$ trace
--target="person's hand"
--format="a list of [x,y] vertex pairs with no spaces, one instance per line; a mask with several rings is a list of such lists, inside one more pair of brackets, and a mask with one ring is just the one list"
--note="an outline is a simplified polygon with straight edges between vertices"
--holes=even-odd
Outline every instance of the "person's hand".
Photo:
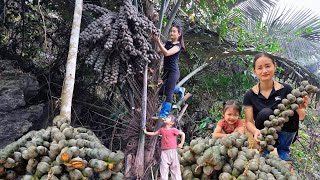
[[148,41],[152,40],[154,35],[155,34],[150,33],[147,38]]
[[160,40],[159,36],[153,35],[153,39],[156,43],[160,44],[161,43]]
[[163,80],[161,78],[159,81],[158,79],[158,84],[157,85],[159,86],[163,84]]
[[143,132],[146,133],[147,131],[145,126],[143,129],[142,127]]
[[260,141],[258,138],[261,134],[260,130],[257,129],[254,133],[254,138],[257,142],[261,142]]
[[178,143],[178,148],[182,148],[183,146],[184,145],[180,143],[179,145]]

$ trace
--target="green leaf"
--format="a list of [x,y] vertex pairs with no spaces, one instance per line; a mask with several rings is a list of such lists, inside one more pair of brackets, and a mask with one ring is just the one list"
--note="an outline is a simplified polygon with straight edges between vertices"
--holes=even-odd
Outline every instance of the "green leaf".
[[163,18],[163,22],[167,23],[169,20],[168,18]]
[[314,28],[310,26],[311,27],[307,27],[305,30],[305,33],[310,34],[314,31]]
[[202,123],[201,123],[199,127],[201,128],[199,129],[203,129],[207,126],[207,122],[205,121]]

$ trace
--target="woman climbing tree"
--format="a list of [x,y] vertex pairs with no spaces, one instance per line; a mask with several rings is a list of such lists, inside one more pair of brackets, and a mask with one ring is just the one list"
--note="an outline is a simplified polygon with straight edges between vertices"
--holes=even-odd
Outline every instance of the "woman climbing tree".
[[164,54],[164,71],[162,77],[163,84],[161,86],[159,94],[162,95],[166,95],[166,98],[162,105],[159,115],[152,117],[153,120],[164,119],[170,114],[172,103],[174,91],[179,91],[180,97],[184,94],[184,87],[178,87],[175,89],[178,80],[180,76],[180,73],[178,63],[179,55],[181,51],[185,49],[183,37],[182,30],[181,26],[173,25],[170,30],[170,41],[168,41],[163,45],[158,36],[153,36],[154,40],[160,48],[160,53]]

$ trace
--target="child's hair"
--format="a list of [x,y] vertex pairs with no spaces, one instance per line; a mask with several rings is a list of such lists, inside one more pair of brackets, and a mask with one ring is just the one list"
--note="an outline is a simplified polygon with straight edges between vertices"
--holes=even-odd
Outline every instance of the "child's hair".
[[230,100],[226,101],[223,105],[223,111],[222,111],[224,115],[225,111],[229,108],[233,108],[236,109],[239,113],[240,116],[242,110],[241,106],[238,101],[234,100]]
[[167,118],[171,118],[171,121],[175,123],[173,124],[175,124],[176,117],[173,115],[169,114],[167,117]]
[[181,45],[181,49],[184,50],[185,50],[185,47],[184,40],[182,27],[179,25],[172,25],[170,29],[170,31],[172,27],[176,27],[178,30],[178,32],[180,35],[178,39]]

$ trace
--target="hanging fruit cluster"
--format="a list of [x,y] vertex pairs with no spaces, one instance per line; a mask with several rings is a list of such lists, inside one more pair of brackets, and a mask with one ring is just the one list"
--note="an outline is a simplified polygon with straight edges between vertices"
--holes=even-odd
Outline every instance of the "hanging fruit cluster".
[[0,151],[0,179],[16,179],[21,175],[23,180],[41,179],[45,180],[50,177],[51,180],[66,180],[70,179],[74,180],[78,180],[92,177],[95,172],[98,173],[101,179],[123,179],[124,177],[121,171],[123,167],[123,163],[124,155],[121,151],[113,152],[103,146],[99,140],[92,131],[82,127],[74,128],[64,121],[60,121],[60,116],[57,116],[54,120],[59,125],[50,127],[37,131],[31,131],[13,143],[8,145]]
[[98,75],[98,81],[103,81],[110,84],[122,83],[126,81],[127,78],[133,78],[133,76],[143,72],[145,65],[151,61],[155,60],[159,60],[159,56],[152,47],[148,39],[150,34],[159,35],[159,31],[158,30],[151,21],[137,11],[136,7],[133,6],[131,0],[124,0],[123,5],[119,7],[119,12],[113,12],[98,6],[90,4],[84,5],[84,10],[92,12],[101,16],[91,23],[81,32],[80,39],[82,51],[87,54],[86,60],[86,64],[92,65],[94,70]]
[[288,94],[286,98],[282,99],[282,101],[277,107],[274,111],[274,115],[270,115],[268,120],[264,121],[264,126],[265,126],[261,131],[261,135],[263,135],[258,138],[260,141],[260,150],[262,151],[266,148],[267,150],[272,151],[274,150],[274,146],[278,137],[278,136],[277,132],[281,131],[281,129],[285,123],[289,121],[289,117],[293,116],[294,115],[294,111],[298,109],[300,104],[304,104],[304,96],[309,95],[310,95],[317,92],[318,88],[315,86],[309,84],[308,81],[302,81],[300,87],[292,90],[291,93]]
[[260,156],[258,152],[253,149],[248,149],[248,137],[239,133],[233,133],[221,139],[207,138],[198,138],[191,141],[190,146],[186,146],[182,149],[178,149],[179,159],[181,166],[182,179],[187,180],[214,179],[226,180],[238,178],[236,179],[289,179],[293,180],[298,178],[296,176],[291,174],[289,170],[289,166],[286,161],[284,161],[279,158],[269,154],[266,158]]

